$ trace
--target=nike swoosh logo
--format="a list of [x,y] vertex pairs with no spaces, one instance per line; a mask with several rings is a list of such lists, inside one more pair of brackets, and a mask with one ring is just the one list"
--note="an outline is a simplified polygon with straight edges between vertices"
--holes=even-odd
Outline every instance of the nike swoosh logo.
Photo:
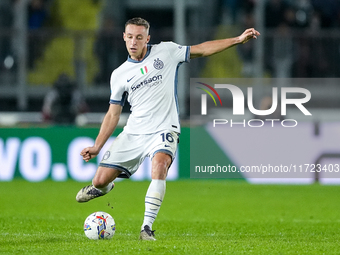
[[169,145],[163,145],[166,147],[172,147]]
[[133,76],[132,78],[128,79],[127,78],[127,82],[129,82],[137,75]]

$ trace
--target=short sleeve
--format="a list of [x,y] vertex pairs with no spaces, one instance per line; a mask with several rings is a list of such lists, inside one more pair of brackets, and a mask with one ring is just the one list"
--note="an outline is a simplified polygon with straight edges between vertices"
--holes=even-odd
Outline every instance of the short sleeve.
[[119,83],[117,78],[114,72],[113,72],[111,76],[110,82],[111,92],[110,100],[110,104],[118,104],[122,106],[124,105],[128,94],[124,87],[120,84]]
[[178,62],[190,62],[190,46],[184,46],[177,44],[173,42],[165,42],[165,44],[167,48],[169,51],[171,58],[177,61]]

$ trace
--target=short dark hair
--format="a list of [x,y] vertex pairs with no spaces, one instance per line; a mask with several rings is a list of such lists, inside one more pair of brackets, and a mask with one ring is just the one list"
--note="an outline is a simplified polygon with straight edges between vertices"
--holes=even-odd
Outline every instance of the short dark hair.
[[144,26],[148,31],[150,27],[150,26],[149,22],[144,19],[139,17],[135,17],[135,18],[130,19],[125,23],[125,27],[126,29],[127,25],[131,25]]

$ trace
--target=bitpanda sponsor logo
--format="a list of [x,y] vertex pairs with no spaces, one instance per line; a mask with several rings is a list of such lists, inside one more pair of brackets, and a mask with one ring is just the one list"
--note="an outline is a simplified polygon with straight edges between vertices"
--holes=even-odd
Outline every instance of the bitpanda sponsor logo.
[[151,88],[149,87],[156,86],[162,83],[162,75],[156,75],[150,78],[146,79],[138,84],[135,84],[132,86],[131,87],[132,92],[136,91],[138,89],[146,87]]

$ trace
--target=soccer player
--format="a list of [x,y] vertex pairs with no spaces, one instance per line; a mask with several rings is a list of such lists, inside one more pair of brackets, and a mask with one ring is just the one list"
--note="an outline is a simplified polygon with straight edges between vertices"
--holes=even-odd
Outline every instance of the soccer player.
[[152,180],[145,196],[145,212],[140,234],[140,240],[155,240],[152,225],[157,216],[165,194],[167,172],[175,156],[179,139],[180,129],[177,95],[177,75],[178,67],[184,62],[188,62],[193,58],[209,56],[222,51],[230,47],[247,41],[261,34],[253,28],[247,29],[239,37],[205,42],[194,46],[183,46],[170,42],[164,42],[154,45],[149,45],[149,23],[141,18],[133,18],[126,22],[123,36],[129,56],[123,64],[112,72],[110,83],[111,89],[110,106],[104,118],[98,135],[93,146],[84,148],[80,154],[86,162],[98,155],[101,149],[116,128],[125,100],[127,99],[131,106],[131,113],[122,133],[121,132],[104,155],[92,181],[92,185],[88,185],[79,191],[75,199],[79,202],[85,202],[108,193],[114,188],[113,180],[118,177],[129,177],[135,172],[146,157],[150,157],[152,162],[151,173]]

